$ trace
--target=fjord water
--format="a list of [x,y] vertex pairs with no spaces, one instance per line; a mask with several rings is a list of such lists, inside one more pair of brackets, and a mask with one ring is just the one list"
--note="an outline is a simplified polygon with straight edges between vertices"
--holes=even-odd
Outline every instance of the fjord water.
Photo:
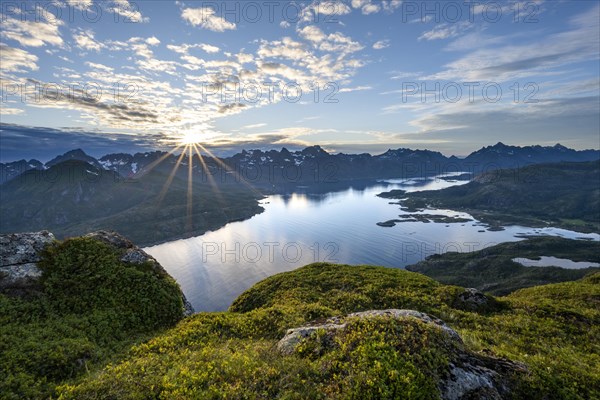
[[[179,283],[196,311],[219,311],[227,309],[233,300],[256,282],[274,274],[292,270],[315,261],[355,264],[367,264],[401,268],[419,261],[432,254],[450,251],[464,252],[477,250],[502,242],[522,240],[523,235],[555,235],[571,238],[583,238],[600,240],[600,235],[594,234],[589,235],[552,228],[536,229],[517,226],[508,227],[503,231],[488,231],[480,222],[449,223],[402,222],[393,227],[379,227],[376,223],[390,220],[406,213],[390,200],[377,197],[378,193],[395,189],[408,191],[435,190],[468,182],[433,179],[390,180],[370,186],[351,187],[337,192],[327,192],[327,187],[317,190],[299,187],[290,195],[272,195],[261,201],[266,211],[245,221],[232,223],[216,231],[192,238],[174,241],[146,248],[147,252],[156,258]],[[468,214],[447,210],[429,210],[424,213],[472,218]]]

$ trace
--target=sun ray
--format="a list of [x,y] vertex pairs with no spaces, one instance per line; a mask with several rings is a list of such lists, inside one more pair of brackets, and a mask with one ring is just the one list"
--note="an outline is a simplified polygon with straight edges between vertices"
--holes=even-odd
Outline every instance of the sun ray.
[[184,156],[185,156],[185,152],[186,151],[182,152],[178,159],[162,189],[159,195],[158,200],[158,205],[160,206],[174,178]]
[[193,160],[192,145],[188,144],[183,152],[188,152],[188,176],[187,199],[187,222],[186,231],[191,232],[193,227],[192,215],[193,209]]
[[206,172],[209,184],[213,189],[213,191],[216,195],[221,205],[225,203],[221,192],[204,159],[196,144],[192,144],[195,152],[197,154],[203,170]]
[[152,162],[139,171],[137,172],[139,173],[133,175],[137,178],[138,178],[143,176],[150,172],[161,163],[176,152],[181,146],[182,148],[182,144],[179,144],[174,148],[170,150],[165,154],[158,159]]
[[260,191],[253,186],[242,176],[236,171],[223,162],[211,152],[207,149],[201,144],[197,143],[198,146],[204,151],[217,163],[225,169],[230,172],[234,174],[239,180],[242,183],[255,193],[261,196],[265,196]]

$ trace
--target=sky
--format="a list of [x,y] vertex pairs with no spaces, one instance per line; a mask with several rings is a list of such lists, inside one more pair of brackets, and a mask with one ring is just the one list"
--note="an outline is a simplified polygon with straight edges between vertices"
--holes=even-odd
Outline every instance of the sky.
[[575,1],[401,1],[397,0],[293,1],[100,1],[92,0],[2,1],[0,40],[1,115],[0,162],[35,157],[46,160],[66,150],[80,147],[93,155],[170,148],[182,142],[199,142],[223,155],[245,148],[300,148],[316,144],[332,152],[379,154],[392,147],[426,148],[460,156],[499,141],[514,145],[563,145],[577,149],[600,148],[600,2],[595,0]]

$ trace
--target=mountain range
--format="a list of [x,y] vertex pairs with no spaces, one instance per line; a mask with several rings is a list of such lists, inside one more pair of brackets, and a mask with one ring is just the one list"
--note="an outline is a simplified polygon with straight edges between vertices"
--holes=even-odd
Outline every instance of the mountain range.
[[143,246],[183,237],[197,236],[233,221],[247,219],[263,210],[258,201],[268,193],[286,193],[298,186],[309,186],[320,192],[344,189],[351,185],[365,185],[378,179],[431,176],[450,172],[467,171],[474,175],[484,171],[559,161],[579,162],[600,159],[600,152],[595,150],[577,151],[558,145],[551,147],[514,147],[499,143],[474,152],[465,158],[447,157],[438,152],[406,149],[389,150],[381,155],[359,154],[329,154],[317,145],[293,152],[286,149],[265,151],[257,150],[243,151],[231,157],[222,159],[187,153],[181,155],[162,152],[108,154],[96,160],[79,148],[56,157],[44,164],[36,159],[0,164],[2,179],[0,186],[0,232],[18,232],[51,229],[59,237],[77,236],[91,230],[108,229],[117,230]]
[[[268,187],[299,183],[329,183],[365,179],[423,177],[461,171],[475,174],[497,169],[521,167],[532,164],[569,161],[570,162],[592,161],[600,159],[600,150],[573,150],[559,144],[552,146],[533,146],[519,147],[498,143],[473,152],[463,159],[429,150],[391,149],[380,155],[360,154],[330,154],[318,146],[312,146],[299,151],[292,152],[284,148],[280,150],[245,150],[225,159],[203,155],[204,167],[195,153],[192,170],[204,183],[213,180],[220,184],[237,183],[242,179],[258,186]],[[121,153],[107,154],[98,159],[90,156],[80,149],[75,149],[44,163],[34,159],[0,163],[0,185],[30,170],[44,170],[65,161],[74,160],[83,161],[98,168],[116,172],[122,177],[130,178],[142,175],[151,167],[167,173],[172,172],[180,155],[160,151],[131,154]],[[177,175],[187,180],[188,168],[178,168]],[[186,165],[188,156],[183,158],[182,165]],[[163,161],[156,165],[163,156]]]

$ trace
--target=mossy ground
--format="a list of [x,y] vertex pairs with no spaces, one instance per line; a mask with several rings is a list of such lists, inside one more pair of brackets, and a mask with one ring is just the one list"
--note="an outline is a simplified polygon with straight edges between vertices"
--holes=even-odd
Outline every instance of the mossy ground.
[[426,312],[441,318],[460,333],[467,349],[523,362],[528,366],[529,373],[521,378],[514,398],[543,399],[587,399],[600,397],[600,306],[600,274],[577,281],[523,289],[500,299],[484,311],[470,312],[455,308],[456,298],[463,288],[444,285],[422,275],[400,270],[368,266],[353,266],[318,263],[264,280],[239,297],[228,312],[198,314],[184,320],[175,327],[145,343],[133,347],[121,361],[59,387],[63,399],[155,399],[188,398],[204,399],[221,398],[291,399],[322,398],[358,399],[429,399],[437,397],[436,377],[444,374],[453,350],[444,346],[437,332],[417,322],[407,323],[380,319],[354,322],[333,349],[325,350],[311,345],[301,346],[292,357],[280,355],[274,346],[287,329],[317,319],[368,309],[407,308]]
[[76,379],[112,360],[117,360],[131,345],[148,339],[162,329],[172,326],[181,319],[183,308],[179,286],[170,276],[153,269],[151,264],[132,265],[120,262],[118,253],[114,248],[92,239],[76,238],[52,245],[46,250],[39,265],[43,272],[39,290],[22,299],[0,295],[0,399],[41,399],[55,395],[55,386],[68,380]]

